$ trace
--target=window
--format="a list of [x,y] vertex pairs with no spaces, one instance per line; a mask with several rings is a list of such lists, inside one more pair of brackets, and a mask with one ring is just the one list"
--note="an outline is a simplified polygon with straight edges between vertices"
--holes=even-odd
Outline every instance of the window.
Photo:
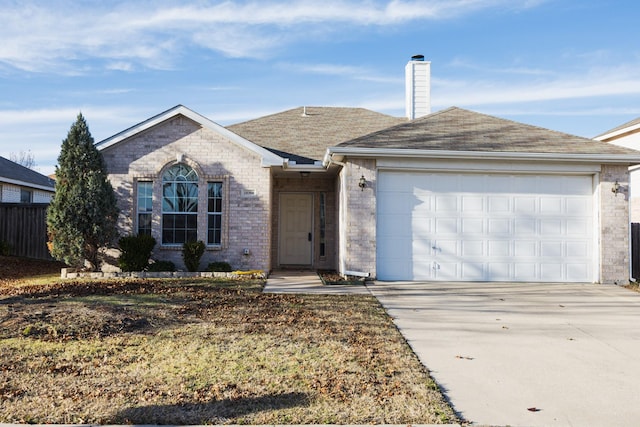
[[186,242],[197,240],[198,185],[198,177],[194,169],[184,164],[177,164],[168,169],[163,175],[162,180],[162,244],[169,245],[180,245]]
[[326,255],[326,193],[320,193],[320,214],[319,212],[320,218],[320,244],[319,257],[325,257]]
[[151,181],[138,181],[137,186],[137,230],[138,234],[142,234],[151,235],[152,223],[152,198],[153,186]]
[[21,189],[20,192],[20,203],[32,203],[32,191],[27,190],[25,189]]
[[208,213],[207,244],[210,245],[221,245],[222,225],[222,182],[208,182]]

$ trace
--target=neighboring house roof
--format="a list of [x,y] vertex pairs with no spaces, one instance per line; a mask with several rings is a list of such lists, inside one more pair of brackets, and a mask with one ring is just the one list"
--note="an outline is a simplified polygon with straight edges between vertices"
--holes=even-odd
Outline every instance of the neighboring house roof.
[[0,182],[3,182],[20,186],[29,187],[53,192],[54,190],[55,181],[46,176],[3,157],[0,157]]
[[277,155],[270,151],[263,148],[203,116],[182,105],[178,105],[127,129],[95,144],[100,151],[119,143],[131,137],[147,130],[165,121],[180,115],[184,116],[205,127],[225,137],[234,143],[247,149],[262,157],[262,165],[266,167],[269,166],[282,166],[285,159]]
[[640,130],[640,117],[635,119],[614,128],[603,133],[593,138],[597,140],[604,141],[613,140],[626,135],[635,131]]
[[299,107],[293,109],[232,125],[226,128],[255,143],[260,145],[280,156],[300,164],[312,164],[316,161],[322,160],[328,147],[401,123],[405,123],[408,119],[394,117],[362,108],[324,107]]
[[403,124],[395,126],[342,143],[330,149],[329,153],[360,155],[380,153],[390,155],[432,155],[439,154],[457,157],[540,158],[563,160],[581,160],[623,162],[640,162],[640,152],[606,143],[516,122],[455,107],[452,107]]

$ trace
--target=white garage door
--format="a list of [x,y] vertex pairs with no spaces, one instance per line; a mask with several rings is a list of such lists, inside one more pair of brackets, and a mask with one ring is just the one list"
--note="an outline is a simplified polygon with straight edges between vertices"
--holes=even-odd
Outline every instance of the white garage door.
[[567,282],[594,282],[594,252],[593,185],[591,176],[528,175],[406,172],[380,171],[378,176],[377,275],[380,280],[514,281]]

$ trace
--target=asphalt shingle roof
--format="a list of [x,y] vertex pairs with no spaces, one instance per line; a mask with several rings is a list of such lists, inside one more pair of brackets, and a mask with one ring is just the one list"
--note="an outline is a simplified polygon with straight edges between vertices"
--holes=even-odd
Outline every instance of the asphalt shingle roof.
[[452,107],[409,122],[395,126],[339,144],[339,147],[432,150],[494,152],[579,154],[630,154],[639,155],[639,152],[610,144],[487,115],[455,107]]
[[[300,107],[226,127],[226,128],[248,140],[270,150],[276,154],[301,164],[322,160],[327,148],[363,135],[393,126],[407,121],[407,119],[389,116],[384,114],[361,108],[323,107]],[[302,114],[306,109],[306,115]]]
[[7,159],[3,157],[0,157],[0,181],[4,178],[40,186],[50,187],[54,188],[55,181],[46,176]]

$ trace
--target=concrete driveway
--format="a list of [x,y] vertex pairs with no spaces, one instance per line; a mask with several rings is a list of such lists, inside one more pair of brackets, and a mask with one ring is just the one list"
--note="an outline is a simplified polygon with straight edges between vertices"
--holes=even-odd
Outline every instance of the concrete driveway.
[[635,426],[640,424],[640,294],[613,285],[480,283],[419,283],[377,282],[367,287],[384,306],[420,359],[440,385],[454,407],[463,418],[475,424],[486,425],[536,426]]

